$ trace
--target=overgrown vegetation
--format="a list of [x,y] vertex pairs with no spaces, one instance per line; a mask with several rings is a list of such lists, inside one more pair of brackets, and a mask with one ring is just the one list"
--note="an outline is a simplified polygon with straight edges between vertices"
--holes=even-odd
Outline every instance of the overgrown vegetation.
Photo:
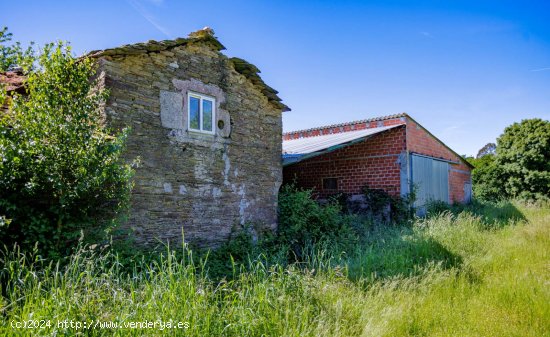
[[279,219],[277,236],[274,243],[288,247],[293,254],[300,260],[303,258],[303,249],[309,245],[324,242],[330,242],[334,245],[340,245],[353,244],[357,239],[357,234],[353,229],[352,224],[353,218],[345,215],[341,211],[341,205],[335,200],[331,200],[327,205],[320,205],[312,197],[312,190],[307,190],[299,189],[292,185],[283,186],[279,195]]
[[[119,242],[115,248],[104,245],[88,245],[79,238],[81,231],[98,242],[92,234],[118,216],[129,194],[131,167],[120,163],[126,133],[114,134],[102,125],[101,107],[107,96],[93,79],[94,67],[89,60],[74,58],[66,44],[47,44],[40,53],[16,45],[6,46],[12,37],[5,29],[0,32],[0,72],[22,64],[27,75],[26,96],[15,95],[4,101],[10,109],[0,116],[0,239],[5,245],[0,255],[0,335],[99,335],[294,336],[526,335],[541,336],[550,334],[550,299],[548,266],[550,258],[550,208],[548,204],[550,136],[547,121],[529,120],[508,127],[496,145],[482,148],[474,175],[476,196],[487,201],[513,197],[538,201],[530,204],[502,201],[450,206],[436,201],[428,205],[426,218],[415,218],[411,207],[415,195],[397,199],[380,190],[364,188],[365,211],[352,215],[341,197],[332,198],[324,206],[313,200],[311,191],[284,186],[279,197],[279,225],[277,233],[258,233],[250,223],[234,232],[231,240],[215,251],[194,251],[185,245],[137,255],[131,242]],[[165,327],[168,322],[172,325],[182,324],[176,330]],[[71,254],[70,247],[79,242],[79,249]],[[146,328],[147,322],[165,323]]]
[[[303,253],[303,262],[287,265],[266,263],[266,256],[250,256],[242,267],[238,263],[233,266],[235,279],[214,283],[207,275],[209,261],[200,260],[184,247],[165,252],[156,260],[138,263],[132,272],[125,271],[114,254],[83,248],[63,266],[17,252],[5,252],[1,257],[2,290],[0,335],[44,335],[71,336],[79,333],[91,336],[162,335],[211,336],[400,336],[423,335],[458,336],[548,336],[550,324],[550,301],[548,264],[550,253],[550,209],[511,203],[477,204],[472,208],[446,210],[425,219],[418,219],[408,226],[372,226],[364,242],[345,254],[339,254],[326,245],[313,245]],[[150,321],[188,322],[187,328],[174,329],[116,328],[76,328],[57,324],[58,319],[78,322],[115,322],[119,324]],[[28,321],[50,320],[50,327],[31,329],[12,329],[10,323]]]
[[[62,43],[45,45],[39,52],[22,51],[20,46],[2,47],[3,69],[7,62],[20,62],[26,66],[26,95],[14,94],[7,102],[9,109],[0,115],[0,220],[0,239],[4,244],[11,245],[16,242],[25,250],[30,250],[37,242],[40,253],[53,257],[65,256],[77,241],[81,231],[86,231],[86,237],[91,237],[118,215],[129,195],[131,168],[120,161],[126,133],[115,134],[103,126],[101,107],[107,95],[93,79],[94,67],[89,59],[74,59],[69,46]],[[3,30],[1,37],[5,42],[10,36]],[[9,95],[2,88],[0,97],[5,98]]]
[[472,173],[474,196],[479,199],[493,201],[514,198],[519,198],[525,200],[548,200],[550,196],[550,122],[539,119],[528,119],[508,126],[497,140],[496,148],[490,143],[481,149],[477,159],[470,159],[471,163],[476,167]]
[[20,42],[11,43],[12,37],[12,33],[9,32],[7,27],[3,27],[0,31],[0,72],[4,72],[9,70],[14,67],[19,66],[29,70],[33,68],[34,54],[33,43],[26,48],[23,48]]

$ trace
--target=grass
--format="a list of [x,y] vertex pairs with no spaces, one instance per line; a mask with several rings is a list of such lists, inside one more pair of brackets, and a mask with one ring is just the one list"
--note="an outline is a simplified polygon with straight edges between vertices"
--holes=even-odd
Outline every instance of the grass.
[[[240,266],[234,265],[234,278],[217,283],[207,277],[208,264],[193,258],[191,252],[183,249],[183,256],[170,251],[156,261],[145,263],[128,274],[114,255],[83,249],[63,267],[15,252],[5,254],[0,262],[2,285],[0,336],[71,336],[77,333],[88,336],[154,336],[159,335],[210,336],[387,336],[433,335],[438,336],[550,336],[550,208],[507,204],[478,206],[453,213],[446,212],[416,221],[406,226],[375,226],[360,245],[348,252],[332,252],[326,247],[311,248],[304,263],[284,266],[266,263],[269,259],[263,256],[251,260],[245,271],[238,273]],[[78,329],[57,325],[57,320],[131,322],[158,321],[187,322],[189,328],[173,329],[108,328]],[[16,329],[10,323],[29,321],[51,320],[50,328]]]

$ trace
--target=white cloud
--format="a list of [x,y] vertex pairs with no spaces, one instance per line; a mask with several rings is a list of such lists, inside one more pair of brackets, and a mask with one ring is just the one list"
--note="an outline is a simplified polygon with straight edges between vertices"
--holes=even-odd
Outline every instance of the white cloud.
[[[139,1],[135,0],[127,0],[128,3],[145,19],[158,30],[168,37],[169,38],[173,38],[170,32],[164,27],[158,23],[153,15],[143,7]],[[158,3],[158,4],[162,3],[162,0],[149,0],[152,2]]]
[[424,31],[423,31],[419,33],[425,37],[433,39],[435,38],[431,33]]

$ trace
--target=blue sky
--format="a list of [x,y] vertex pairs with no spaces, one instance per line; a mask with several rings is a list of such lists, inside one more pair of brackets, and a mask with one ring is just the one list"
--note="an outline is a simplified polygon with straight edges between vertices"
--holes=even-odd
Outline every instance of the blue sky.
[[46,4],[42,1],[0,1],[0,25],[9,27],[15,39],[25,43],[32,40],[39,44],[59,39],[70,41],[76,53],[154,39],[184,37],[190,32],[208,26],[213,28],[221,42],[227,47],[226,55],[241,57],[258,66],[265,81],[278,90],[284,101],[293,110],[284,114],[283,121],[285,131],[343,122],[396,113],[406,112],[459,153],[475,155],[483,145],[496,139],[507,125],[525,118],[550,119],[550,1],[331,1],[186,1],[164,0],[60,1]]

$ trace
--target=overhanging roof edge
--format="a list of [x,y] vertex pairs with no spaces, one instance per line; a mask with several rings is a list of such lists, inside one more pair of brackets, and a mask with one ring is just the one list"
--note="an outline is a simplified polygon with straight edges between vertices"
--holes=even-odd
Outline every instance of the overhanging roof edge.
[[360,142],[365,140],[373,136],[393,129],[397,127],[405,127],[405,124],[399,124],[397,125],[393,125],[377,132],[359,137],[358,138],[346,141],[339,144],[333,145],[321,150],[309,153],[304,154],[300,157],[296,157],[297,154],[292,154],[293,158],[288,159],[297,159],[292,161],[288,160],[285,164],[285,159],[283,158],[282,166],[284,167],[301,162],[301,161],[319,156]]

